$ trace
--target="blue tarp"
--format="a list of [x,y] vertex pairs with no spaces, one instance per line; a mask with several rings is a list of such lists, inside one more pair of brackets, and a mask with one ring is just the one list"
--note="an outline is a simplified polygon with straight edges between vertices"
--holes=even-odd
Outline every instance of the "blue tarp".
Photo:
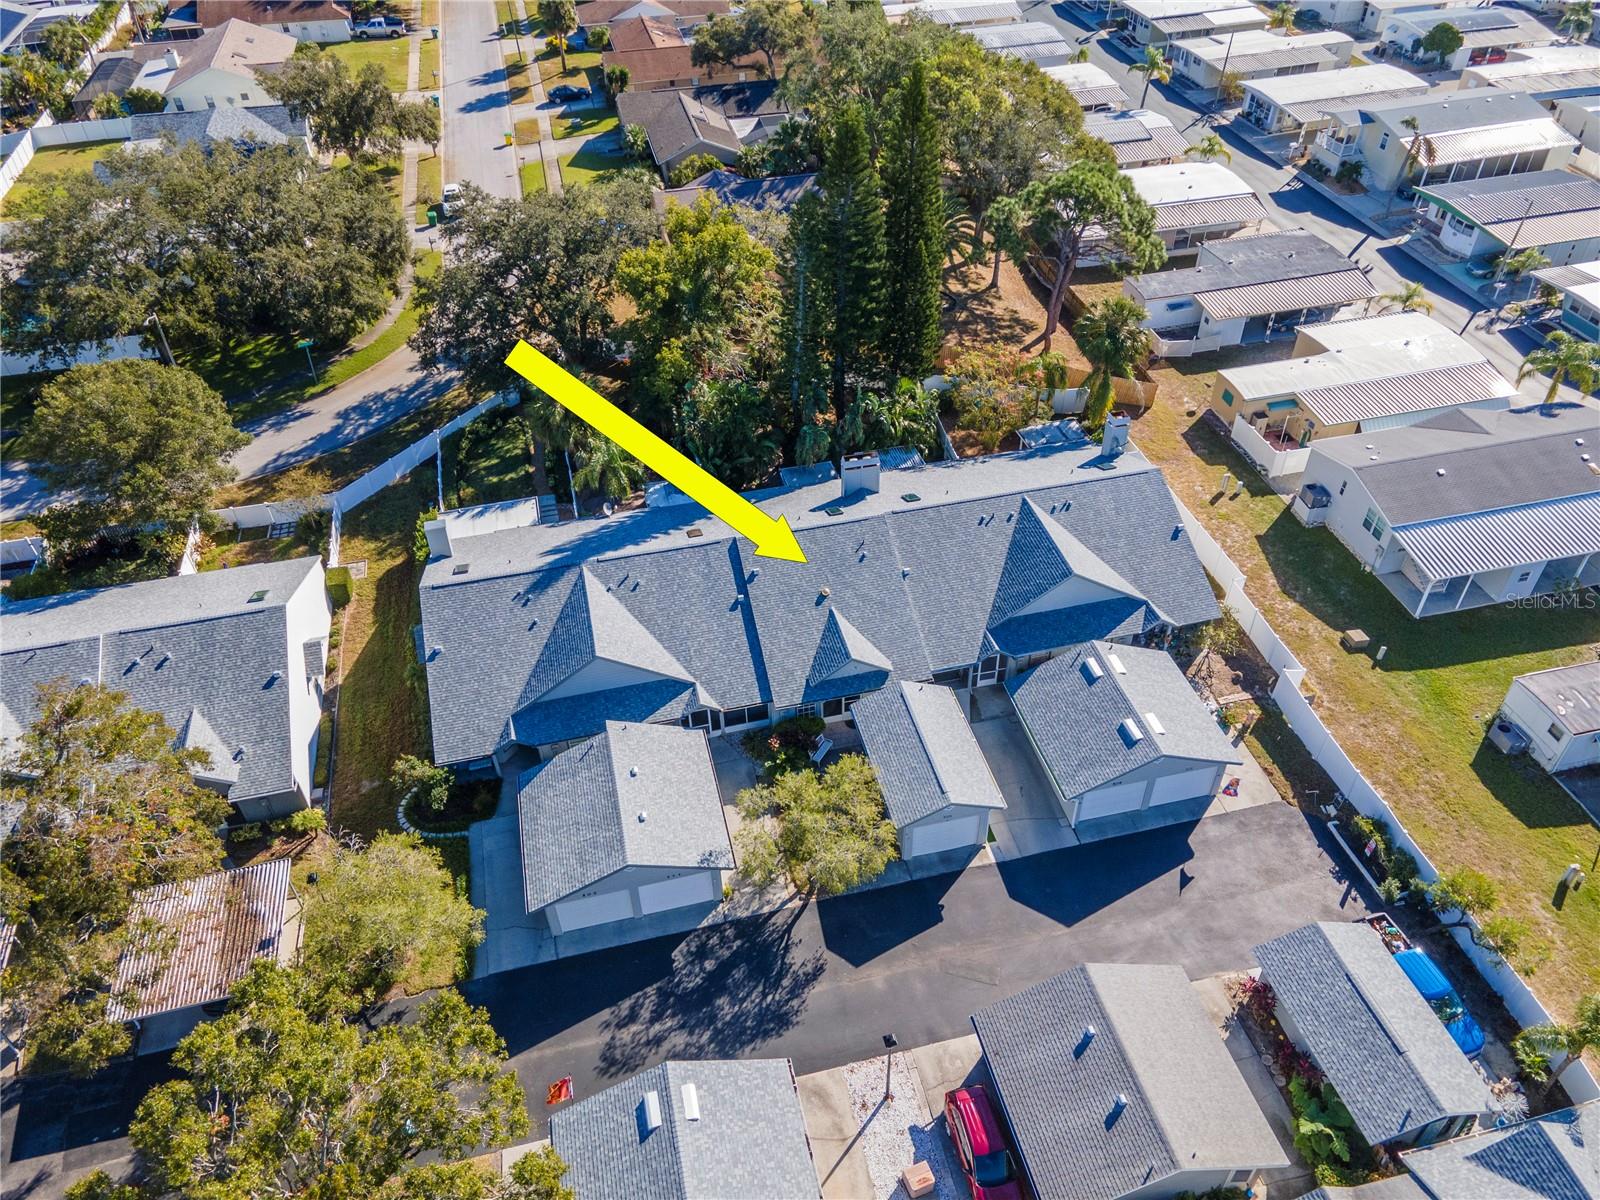
[[1438,1010],[1442,1001],[1448,1011],[1457,1011],[1458,1015],[1448,1020],[1441,1018],[1452,1038],[1465,1055],[1472,1058],[1482,1050],[1485,1040],[1483,1032],[1447,979],[1423,950],[1409,949],[1395,954],[1395,960],[1423,997]]

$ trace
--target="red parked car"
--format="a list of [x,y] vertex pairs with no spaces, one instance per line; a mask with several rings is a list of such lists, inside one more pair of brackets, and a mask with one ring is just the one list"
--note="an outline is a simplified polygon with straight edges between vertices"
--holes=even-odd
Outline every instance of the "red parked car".
[[974,1085],[948,1092],[945,1097],[945,1110],[948,1129],[974,1200],[1024,1200],[1014,1158],[1002,1135],[992,1102],[983,1086]]

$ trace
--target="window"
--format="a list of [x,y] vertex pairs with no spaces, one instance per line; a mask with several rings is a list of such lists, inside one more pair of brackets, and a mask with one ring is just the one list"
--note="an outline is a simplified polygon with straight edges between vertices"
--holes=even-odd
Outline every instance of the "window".
[[1382,150],[1386,149],[1390,139],[1390,135],[1388,132],[1384,132],[1381,136],[1378,145],[1378,150],[1382,151]]
[[183,100],[180,98],[174,98],[175,111],[180,112],[185,111],[185,106]]
[[824,702],[822,708],[822,714],[824,718],[837,717],[843,714],[844,704],[843,699],[831,699]]
[[932,679],[934,683],[948,686],[961,687],[965,685],[969,669],[965,667],[957,667],[934,672]]
[[1337,493],[1342,496],[1345,492],[1348,485],[1348,480],[1341,482]]
[[1224,388],[1222,392],[1222,399],[1225,405],[1232,407],[1235,398],[1231,390]]
[[817,704],[803,704],[796,707],[795,716],[809,716],[813,717],[818,715]]
[[1552,739],[1558,743],[1564,739],[1566,732],[1564,728],[1558,723],[1552,723],[1547,732]]
[[239,97],[240,101],[250,101],[250,94],[247,92],[241,92]]
[[1375,540],[1381,540],[1387,531],[1386,523],[1376,508],[1369,508],[1366,512],[1361,526],[1370,533]]
[[214,97],[209,96],[205,97],[206,107],[209,109],[215,109],[216,105]]
[[1518,577],[1518,582],[1520,583],[1527,582],[1531,576],[1532,571],[1523,571]]

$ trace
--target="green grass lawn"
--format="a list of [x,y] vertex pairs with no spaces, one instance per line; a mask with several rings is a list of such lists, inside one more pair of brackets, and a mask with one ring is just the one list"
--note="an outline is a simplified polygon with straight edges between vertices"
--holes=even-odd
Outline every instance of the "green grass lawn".
[[521,191],[524,196],[537,192],[547,191],[547,181],[543,162],[539,158],[522,164],[519,172]]
[[582,186],[629,167],[633,161],[623,153],[607,153],[596,150],[591,146],[585,146],[574,154],[561,157],[559,161],[561,177],[565,186]]
[[504,55],[504,64],[507,78],[506,89],[512,104],[531,102],[532,96],[532,86],[528,60],[514,52]]
[[444,498],[446,507],[454,508],[521,498],[535,493],[534,464],[528,428],[518,408],[501,408],[483,416],[465,429],[451,435],[444,443]]
[[602,134],[618,128],[618,118],[615,111],[608,110],[603,112],[593,112],[581,113],[570,117],[560,116],[552,118],[553,135],[556,140],[579,136]]
[[323,51],[343,59],[351,72],[357,72],[368,63],[375,63],[383,69],[386,83],[391,91],[400,92],[407,89],[410,38],[397,37],[327,44]]
[[416,225],[426,225],[428,208],[440,200],[442,188],[442,158],[437,152],[417,158],[417,180]]
[[[1182,415],[1186,396],[1203,404],[1215,375],[1190,359],[1154,371],[1161,391],[1153,409],[1135,422],[1134,440],[1164,471],[1170,486],[1248,577],[1247,591],[1306,668],[1320,713],[1358,767],[1383,795],[1440,870],[1469,865],[1489,875],[1499,885],[1502,911],[1524,920],[1551,951],[1531,983],[1554,1012],[1570,1017],[1579,994],[1600,986],[1600,891],[1592,887],[1567,895],[1559,910],[1551,900],[1568,863],[1593,864],[1600,836],[1575,803],[1527,759],[1509,759],[1486,745],[1484,731],[1514,675],[1591,659],[1600,636],[1600,611],[1486,608],[1416,621],[1328,531],[1304,529],[1212,425]],[[1388,651],[1382,664],[1339,647],[1340,630],[1359,626]],[[1225,469],[1250,482],[1238,500],[1216,497]]]
[[418,87],[423,91],[437,90],[441,82],[438,75],[440,67],[440,39],[428,37],[425,28],[419,47],[419,64]]
[[536,144],[541,141],[542,133],[538,117],[519,119],[514,126],[515,141],[517,145],[527,145]]
[[567,54],[567,69],[563,74],[560,53],[554,45],[548,45],[538,58],[540,77],[546,89],[562,83],[579,86],[590,86],[589,69],[599,70],[601,63],[600,52],[571,50]]
[[33,156],[14,185],[0,202],[0,218],[10,219],[26,215],[37,200],[68,177],[91,172],[94,163],[124,143],[117,141],[105,141],[39,149]]

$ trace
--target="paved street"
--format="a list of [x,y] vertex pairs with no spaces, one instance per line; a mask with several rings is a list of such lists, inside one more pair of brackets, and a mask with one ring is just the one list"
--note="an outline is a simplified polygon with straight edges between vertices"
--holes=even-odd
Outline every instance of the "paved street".
[[[469,1000],[489,1007],[529,1097],[537,1136],[542,1136],[544,1087],[570,1073],[580,1098],[667,1057],[788,1056],[802,1075],[873,1055],[891,1031],[907,1049],[965,1034],[973,1010],[1083,961],[1177,962],[1194,978],[1250,966],[1250,946],[1314,920],[1355,918],[1367,911],[1322,832],[1285,804],[1270,804],[1177,827],[866,892],[694,932],[490,976],[464,985]],[[58,1197],[73,1173],[126,1159],[123,1130],[138,1088],[113,1079],[92,1102],[73,1104],[71,1087],[3,1092],[4,1178],[7,1199]],[[153,1076],[160,1064],[139,1060],[139,1083]]]
[[231,460],[242,478],[275,473],[368,436],[447,391],[456,382],[453,375],[429,374],[418,366],[416,353],[404,346],[352,379],[302,404],[242,426],[255,439]]
[[[1538,344],[1527,332],[1486,330],[1480,304],[1396,246],[1394,238],[1383,239],[1368,231],[1357,219],[1315,189],[1301,182],[1294,170],[1279,163],[1224,124],[1212,125],[1173,85],[1153,85],[1144,106],[1167,117],[1192,144],[1207,132],[1218,131],[1233,153],[1232,161],[1224,163],[1259,194],[1276,224],[1284,228],[1304,227],[1371,269],[1371,280],[1378,294],[1400,291],[1406,282],[1421,281],[1434,303],[1433,318],[1470,340],[1508,380],[1515,381],[1524,356]],[[1024,19],[1051,23],[1076,44],[1090,37],[1092,29],[1082,11],[1066,4],[1024,0]],[[1145,79],[1130,69],[1132,60],[1107,48],[1101,36],[1089,41],[1091,61],[1109,72],[1137,106]],[[1535,378],[1524,385],[1525,394],[1542,398],[1549,380]],[[1562,393],[1564,400],[1581,400],[1578,390],[1568,387]]]
[[504,48],[496,33],[496,7],[490,3],[447,0],[442,5],[442,110],[444,129],[444,182],[473,182],[493,196],[516,199],[520,194],[514,149],[503,144],[512,127],[503,61]]

